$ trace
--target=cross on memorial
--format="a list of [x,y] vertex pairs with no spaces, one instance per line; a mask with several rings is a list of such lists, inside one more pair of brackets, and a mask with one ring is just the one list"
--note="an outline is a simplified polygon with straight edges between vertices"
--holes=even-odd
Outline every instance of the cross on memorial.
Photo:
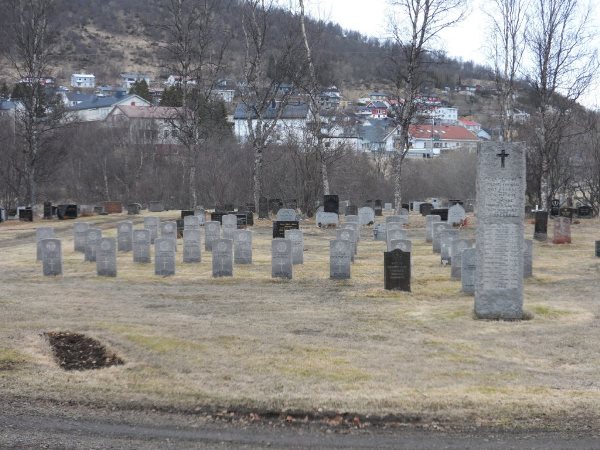
[[496,155],[497,156],[501,158],[501,168],[505,168],[505,158],[509,157],[509,153],[508,155],[503,147],[502,152]]

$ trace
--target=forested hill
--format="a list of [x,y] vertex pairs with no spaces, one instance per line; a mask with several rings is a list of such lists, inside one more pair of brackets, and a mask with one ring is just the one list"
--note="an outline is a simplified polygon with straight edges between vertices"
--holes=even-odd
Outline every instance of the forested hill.
[[[84,70],[95,74],[99,83],[111,83],[117,81],[118,74],[125,71],[143,71],[151,73],[156,80],[169,74],[161,63],[158,52],[159,26],[162,16],[159,3],[166,0],[56,0],[56,9],[60,32],[61,52],[56,74],[60,80],[67,80],[71,72]],[[319,43],[315,48],[322,65],[321,76],[323,84],[334,84],[346,90],[384,88],[388,83],[389,51],[384,44],[353,31],[343,30],[338,24],[311,21],[307,23],[308,33]],[[235,79],[244,55],[243,35],[241,26],[242,16],[240,2],[235,0],[219,0],[214,18],[221,28],[231,30],[232,39],[228,48],[227,60],[228,64],[226,76]],[[453,86],[465,79],[491,79],[490,72],[481,67],[447,58],[443,55],[435,55],[434,64],[429,64],[431,87]],[[279,9],[273,11],[270,17],[269,44],[271,49],[284,44],[291,12]]]

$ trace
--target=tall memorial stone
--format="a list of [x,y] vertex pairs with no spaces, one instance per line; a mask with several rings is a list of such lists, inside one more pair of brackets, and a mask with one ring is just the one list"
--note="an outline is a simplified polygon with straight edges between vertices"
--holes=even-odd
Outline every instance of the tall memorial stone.
[[143,228],[149,230],[150,234],[151,244],[154,244],[155,239],[158,238],[159,229],[160,223],[160,219],[157,217],[152,216],[148,217],[144,217]]
[[74,233],[74,251],[84,253],[87,239],[87,232],[90,227],[88,223],[84,222],[76,222],[73,227]]
[[292,242],[288,239],[276,238],[272,240],[272,278],[282,278],[291,279],[293,274],[292,253]]
[[218,277],[233,276],[233,240],[229,239],[225,239],[217,238],[212,243],[212,273],[213,277]]
[[170,221],[166,222],[160,223],[161,239],[172,239],[174,243],[174,251],[177,252],[177,223],[174,221]]
[[170,276],[175,275],[175,254],[176,240],[170,237],[160,238],[155,240],[155,275],[164,276]]
[[285,239],[289,239],[292,243],[292,264],[303,264],[304,245],[303,232],[300,230],[285,230]]
[[259,200],[259,204],[258,209],[259,219],[268,219],[269,217],[269,208],[268,199],[265,197],[260,197]]
[[440,260],[441,264],[452,264],[451,257],[451,248],[453,241],[459,237],[459,230],[448,228],[440,232]]
[[41,262],[42,258],[43,248],[41,241],[45,239],[50,239],[54,238],[54,228],[50,227],[40,227],[36,229],[36,260]]
[[151,263],[151,235],[149,230],[144,229],[142,230],[133,230],[133,240],[132,244],[133,256],[133,263]]
[[233,240],[234,233],[237,229],[237,216],[234,214],[227,214],[222,217],[222,231],[224,239],[229,239]]
[[352,243],[348,240],[338,240],[340,239],[330,241],[330,279],[351,279],[351,261],[353,252],[352,247]]
[[235,230],[234,235],[233,243],[234,247],[234,264],[252,264],[252,258],[253,254],[252,250],[252,231],[248,230]]
[[118,251],[127,252],[132,251],[133,231],[133,223],[130,221],[125,221],[117,224],[117,247]]
[[432,224],[435,222],[441,222],[441,217],[438,215],[427,215],[426,218],[426,239],[425,239],[427,243],[431,243],[433,240],[433,229]]
[[[199,227],[197,229],[184,229],[183,234],[183,263],[201,263],[201,233]],[[193,216],[187,216],[188,218]]]
[[468,294],[473,295],[475,292],[475,282],[476,264],[477,252],[475,248],[464,249],[461,253],[461,278],[462,292]]
[[534,239],[538,241],[542,241],[542,242],[547,240],[547,230],[548,216],[548,212],[544,211],[535,211]]
[[397,249],[384,253],[384,286],[386,290],[398,290],[410,292],[411,268],[410,253]]
[[440,238],[441,236],[441,232],[449,228],[446,222],[432,222],[432,248],[434,253],[441,253],[441,242]]
[[91,262],[96,262],[96,252],[97,246],[102,238],[102,230],[98,228],[88,228],[86,235],[86,242],[85,246],[84,261]]
[[553,244],[571,244],[571,218],[559,216],[553,219]]
[[205,251],[212,251],[212,245],[214,241],[221,238],[221,224],[217,221],[210,221],[206,223],[204,228],[205,230]]
[[475,314],[478,319],[521,319],[523,315],[523,273],[524,219],[526,171],[525,148],[521,143],[503,143],[490,142],[480,144],[478,148],[477,173],[477,231],[475,299]]
[[96,254],[96,268],[98,276],[115,277],[117,276],[117,243],[115,239],[104,237],[100,241],[97,247]]
[[41,240],[42,252],[42,258],[43,276],[55,276],[62,275],[62,268],[63,264],[62,255],[61,242],[59,239],[50,238]]

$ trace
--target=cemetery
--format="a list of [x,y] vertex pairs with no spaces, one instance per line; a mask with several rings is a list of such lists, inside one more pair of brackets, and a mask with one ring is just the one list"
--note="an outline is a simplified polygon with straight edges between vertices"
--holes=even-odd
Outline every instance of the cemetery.
[[[450,421],[471,418],[492,427],[518,419],[528,425],[586,414],[586,420],[599,422],[597,356],[600,274],[600,219],[575,220],[562,216],[543,218],[561,239],[532,239],[542,233],[535,218],[524,219],[522,205],[502,205],[502,221],[495,221],[492,209],[466,214],[458,204],[431,215],[422,215],[418,206],[397,216],[392,208],[359,207],[355,216],[335,213],[339,201],[330,197],[326,213],[338,216],[339,226],[325,227],[287,207],[249,224],[230,213],[219,217],[184,215],[183,239],[174,234],[180,211],[138,211],[81,217],[71,221],[14,221],[0,224],[2,304],[4,315],[1,332],[0,359],[4,388],[15,395],[37,392],[49,398],[154,405],[187,409],[199,404],[225,408],[252,407],[274,412],[287,409],[345,411],[382,416],[401,413]],[[75,348],[89,341],[94,353],[80,361],[71,361],[66,343],[49,344],[59,336],[67,337]],[[511,206],[521,207],[516,219],[506,220]],[[500,183],[488,176],[487,195]],[[481,196],[479,207],[498,204]],[[95,355],[105,355],[105,364],[96,363]]]

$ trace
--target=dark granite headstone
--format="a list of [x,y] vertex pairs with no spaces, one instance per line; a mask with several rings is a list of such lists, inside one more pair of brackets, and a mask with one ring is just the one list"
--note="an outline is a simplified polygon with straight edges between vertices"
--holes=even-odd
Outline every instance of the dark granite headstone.
[[338,195],[324,195],[324,212],[328,213],[332,213],[339,214],[339,199]]
[[44,202],[43,214],[43,218],[44,220],[48,220],[52,219],[52,210],[53,212],[52,203],[50,202]]
[[180,214],[180,218],[183,219],[187,216],[192,216],[195,214],[194,210],[181,210]]
[[130,215],[139,215],[142,208],[141,204],[137,203],[131,203],[127,205],[127,214]]
[[284,206],[283,202],[279,199],[270,199],[268,205],[269,203],[269,209],[272,215],[273,214],[277,214],[278,211]]
[[431,215],[439,215],[441,219],[441,221],[447,221],[448,219],[448,208],[440,208],[436,209],[432,209],[430,212]]
[[402,208],[407,210],[408,211],[409,211],[410,205],[407,203],[402,203]]
[[547,241],[547,235],[548,213],[545,211],[536,211],[535,214],[534,239],[540,241]]
[[410,253],[396,249],[392,251],[384,253],[384,286],[386,290],[398,290],[410,292],[411,265],[410,262]]
[[558,199],[552,199],[551,202],[550,215],[553,216],[558,216],[560,213],[560,200]]
[[381,216],[383,215],[383,211],[382,200],[378,199],[376,199],[374,203],[374,206],[375,216]]
[[430,215],[432,210],[433,210],[433,205],[430,203],[421,203],[419,206],[419,212],[422,216],[426,216]]
[[284,202],[284,207],[286,208],[295,209],[293,210],[297,209],[297,199],[286,199]]
[[77,205],[73,204],[64,204],[62,205],[58,205],[57,213],[57,217],[62,220],[67,219],[76,219],[78,215]]
[[272,238],[285,238],[285,230],[299,229],[299,221],[273,221],[273,227]]
[[561,217],[565,217],[569,219],[572,219],[574,214],[577,212],[575,208],[564,207],[559,209],[559,216]]
[[577,208],[577,216],[580,218],[591,218],[593,214],[593,211],[590,205],[584,205]]
[[448,200],[448,206],[450,207],[456,204],[458,204],[462,206],[465,203],[461,200],[453,199],[449,199],[451,200]]
[[24,221],[33,222],[33,211],[30,207],[25,209],[20,209],[19,212],[19,219],[20,221]]
[[254,204],[254,203],[247,202],[245,206],[245,211],[249,212],[254,213],[256,212],[256,208]]
[[260,197],[259,202],[259,219],[268,219],[269,213],[269,203],[267,198],[265,197]]
[[596,257],[600,257],[600,241],[595,241],[595,249]]

